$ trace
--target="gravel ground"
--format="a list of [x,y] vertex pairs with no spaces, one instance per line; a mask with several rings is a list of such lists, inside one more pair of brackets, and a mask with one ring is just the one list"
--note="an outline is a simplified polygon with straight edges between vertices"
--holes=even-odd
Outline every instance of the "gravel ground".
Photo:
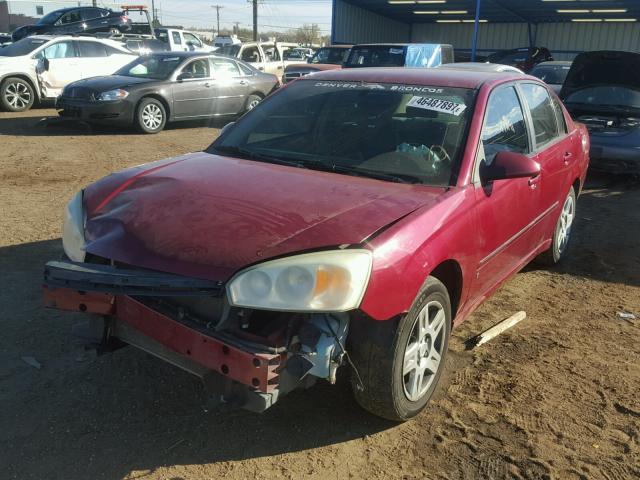
[[[42,264],[61,253],[60,232],[62,207],[75,191],[114,170],[205,148],[220,131],[213,125],[198,123],[176,127],[151,137],[124,131],[41,123],[42,118],[56,114],[53,110],[38,109],[22,114],[0,113],[0,360],[0,462],[3,479],[235,479],[258,478],[551,479],[638,479],[640,470],[640,186],[630,180],[592,178],[578,204],[578,216],[570,258],[562,267],[546,270],[529,267],[515,277],[454,333],[445,375],[436,398],[418,418],[399,426],[367,415],[355,404],[344,378],[335,387],[323,383],[310,390],[291,394],[262,416],[242,411],[208,410],[198,379],[130,347],[98,358],[86,352],[69,334],[79,315],[44,310],[41,306]],[[527,310],[528,318],[513,329],[471,352],[464,349],[465,340],[518,310]],[[634,312],[639,320],[627,321],[615,317],[618,311]],[[40,370],[24,362],[22,357],[33,356],[41,365]]]

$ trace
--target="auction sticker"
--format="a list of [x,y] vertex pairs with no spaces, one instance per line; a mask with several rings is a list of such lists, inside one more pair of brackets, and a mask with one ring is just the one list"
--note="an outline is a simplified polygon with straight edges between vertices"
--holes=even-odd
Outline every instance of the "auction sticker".
[[463,104],[435,98],[415,96],[407,103],[407,107],[412,107],[444,113],[446,113],[458,116],[462,114],[466,110],[467,106]]

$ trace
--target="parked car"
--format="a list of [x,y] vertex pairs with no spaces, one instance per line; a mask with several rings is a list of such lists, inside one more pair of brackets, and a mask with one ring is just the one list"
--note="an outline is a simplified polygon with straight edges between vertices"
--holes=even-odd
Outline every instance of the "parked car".
[[146,55],[157,52],[169,51],[169,46],[165,43],[158,39],[132,38],[122,39],[126,48],[137,55]]
[[[467,51],[455,49],[454,54],[454,63],[462,63],[471,62],[472,55],[472,51]],[[486,62],[486,55],[481,55],[483,54],[476,53],[475,62]]]
[[463,70],[482,71],[487,72],[524,74],[519,68],[508,65],[486,63],[468,62],[457,62],[459,63],[443,64],[435,68],[446,69]]
[[286,51],[297,46],[295,43],[271,42],[248,42],[248,43],[229,45],[220,48],[216,53],[239,59],[250,64],[258,70],[280,76],[282,75],[286,66],[295,62],[285,61],[284,56]]
[[550,86],[551,86],[555,93],[559,94],[572,64],[572,61],[548,61],[537,64],[530,72],[530,74],[541,79]]
[[353,46],[343,66],[345,68],[380,67],[433,67],[447,63],[453,63],[454,59],[453,46],[444,44],[421,44],[413,43],[411,44],[365,44]]
[[159,133],[168,122],[240,114],[253,108],[280,84],[276,76],[262,73],[242,62],[220,56],[189,52],[167,52],[148,55],[137,59],[110,76],[96,77],[72,83],[66,87],[55,104],[61,117],[86,121],[136,127],[143,133]]
[[0,49],[0,105],[3,109],[11,111],[24,111],[30,109],[36,100],[55,99],[67,84],[80,79],[98,75],[111,74],[137,57],[119,42],[88,37],[76,37],[30,36]]
[[338,69],[342,68],[342,65],[346,60],[352,45],[335,45],[333,46],[320,48],[307,63],[294,63],[285,67],[283,79],[283,83],[287,83],[291,81],[314,72]]
[[574,119],[586,125],[590,132],[592,169],[617,174],[640,174],[640,54],[636,53],[615,51],[595,51],[580,54],[575,58],[562,88],[560,96]]
[[509,50],[500,51],[486,57],[486,61],[490,63],[510,65],[514,66],[527,73],[538,63],[554,60],[552,55],[548,49],[544,47],[526,47]]
[[170,51],[184,51],[189,52],[193,51],[200,52],[211,52],[217,49],[206,44],[194,33],[184,30],[165,28],[156,28],[155,30],[156,38],[165,43]]
[[14,42],[31,35],[65,35],[87,33],[95,34],[101,32],[122,33],[131,30],[131,25],[127,14],[121,11],[116,12],[106,9],[94,7],[73,7],[57,10],[43,16],[36,24],[21,26],[12,32],[12,37]]
[[116,337],[201,376],[216,397],[261,412],[295,388],[311,386],[318,378],[334,382],[342,364],[350,370],[355,396],[363,407],[384,418],[403,421],[421,412],[434,392],[445,361],[451,329],[465,319],[505,281],[539,255],[552,264],[567,256],[578,196],[587,171],[589,142],[586,127],[575,123],[543,82],[527,76],[439,69],[352,69],[318,73],[289,84],[229,127],[204,151],[140,166],[107,177],[77,193],[67,207],[62,242],[68,259],[48,263],[44,274],[46,306],[97,314],[88,317],[108,346]]
[[219,35],[214,38],[213,44],[214,43],[215,48],[219,48],[230,45],[239,45],[242,43],[236,35]]
[[310,48],[303,48],[292,48],[284,52],[283,56],[284,60],[293,61],[307,61],[312,58],[314,54],[314,50]]

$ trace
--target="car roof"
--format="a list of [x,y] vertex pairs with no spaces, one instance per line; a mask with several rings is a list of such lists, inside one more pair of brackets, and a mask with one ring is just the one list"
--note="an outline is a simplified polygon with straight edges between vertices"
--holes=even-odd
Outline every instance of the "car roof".
[[458,62],[454,63],[442,64],[435,68],[464,70],[465,69],[475,71],[495,72],[502,73],[508,73],[510,72],[522,74],[523,72],[517,68],[509,65],[491,63],[465,62]]
[[534,67],[534,68],[540,66],[568,66],[572,65],[573,61],[544,61],[546,62],[541,62]]
[[26,38],[36,40],[50,41],[55,40],[86,40],[98,42],[114,46],[124,47],[123,43],[119,41],[106,38],[98,38],[93,36],[83,35],[33,35]]
[[497,83],[506,77],[516,79],[526,79],[533,78],[526,75],[509,72],[493,72],[476,70],[425,68],[360,68],[354,69],[333,70],[316,73],[312,76],[303,78],[298,81],[335,81],[381,83],[393,83],[411,85],[440,86],[475,89],[488,82],[493,82]]

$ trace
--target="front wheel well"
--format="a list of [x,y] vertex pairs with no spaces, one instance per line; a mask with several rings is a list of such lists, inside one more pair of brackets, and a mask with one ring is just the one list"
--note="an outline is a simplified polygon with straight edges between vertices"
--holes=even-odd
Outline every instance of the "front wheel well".
[[40,101],[41,99],[41,93],[39,89],[35,85],[31,78],[26,75],[19,73],[14,74],[10,74],[6,75],[0,79],[0,88],[8,78],[18,78],[25,81],[30,85],[34,92],[37,100]]
[[[155,94],[147,94],[140,98],[136,105],[136,107],[134,115],[137,115],[138,110],[140,105],[142,101],[148,98],[152,98],[157,100],[161,102],[165,108],[167,121],[169,120],[171,114],[169,105],[166,99],[159,95]],[[135,117],[134,120],[135,122]]]
[[443,283],[449,294],[451,305],[451,315],[452,321],[455,319],[461,298],[463,282],[462,270],[458,262],[452,259],[449,259],[439,264],[429,275]]

